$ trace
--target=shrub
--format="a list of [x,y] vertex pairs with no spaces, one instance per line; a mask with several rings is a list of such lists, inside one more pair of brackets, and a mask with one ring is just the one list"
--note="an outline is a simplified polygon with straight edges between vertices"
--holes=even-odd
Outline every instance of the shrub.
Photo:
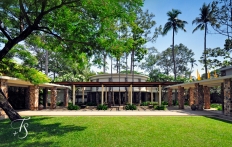
[[220,111],[222,111],[222,106],[218,106],[217,110]]
[[222,105],[220,104],[211,104],[211,108],[215,108],[220,111],[222,110]]
[[154,106],[155,110],[166,110],[166,106],[164,105],[160,105],[162,106]]
[[161,104],[164,105],[168,105],[168,102],[164,101],[162,101]]
[[173,103],[174,107],[176,105],[178,105],[178,101],[174,100],[173,99]]
[[142,106],[148,106],[149,102],[143,102],[139,105]]
[[74,105],[71,103],[69,103],[68,106],[68,110],[79,110],[81,108],[79,106],[75,105]]
[[158,105],[158,102],[150,102],[150,105],[154,105],[152,106]]
[[136,110],[137,109],[136,105],[132,104],[127,104],[125,107],[126,110]]
[[63,102],[57,102],[56,105],[59,106],[63,106]]
[[107,110],[108,108],[108,106],[104,104],[103,105],[101,104],[97,106],[97,110]]

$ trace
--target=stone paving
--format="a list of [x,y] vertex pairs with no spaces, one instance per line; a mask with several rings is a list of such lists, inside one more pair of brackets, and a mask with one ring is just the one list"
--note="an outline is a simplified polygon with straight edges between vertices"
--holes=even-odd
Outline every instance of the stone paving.
[[182,110],[179,110],[178,107],[170,107],[169,106],[167,110],[159,110],[149,109],[146,107],[140,107],[139,106],[137,110],[124,110],[123,107],[119,107],[119,109],[115,108],[110,108],[107,110],[96,110],[96,108],[88,108],[77,110],[68,110],[65,108],[49,109],[45,109],[37,111],[33,111],[27,110],[18,111],[19,114],[23,116],[189,116],[208,116],[221,115],[223,114],[219,111],[214,110],[216,109],[212,109],[201,111],[193,111],[188,107]]
[[[166,108],[168,109],[166,110],[160,110],[148,109],[148,107],[144,107],[140,106],[137,110],[124,110],[123,107],[119,107],[119,110],[115,107],[104,111],[105,110],[95,110],[97,109],[92,107],[78,110],[67,110],[67,108],[61,107],[59,107],[55,109],[45,109],[36,111],[26,110],[18,110],[17,112],[22,116],[198,116],[215,117],[221,119],[227,120],[228,121],[232,121],[232,117],[222,115],[222,111],[218,111],[212,108],[213,109],[206,109],[202,111],[192,111],[188,106],[181,110],[176,106]],[[1,117],[3,119],[7,117]]]

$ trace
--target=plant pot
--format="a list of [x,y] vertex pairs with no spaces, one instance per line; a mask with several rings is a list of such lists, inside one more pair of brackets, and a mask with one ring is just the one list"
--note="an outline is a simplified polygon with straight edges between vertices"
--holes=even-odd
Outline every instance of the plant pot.
[[38,108],[40,110],[44,109],[43,108],[43,105],[41,103]]
[[191,110],[195,111],[197,109],[196,105],[192,104],[191,106]]

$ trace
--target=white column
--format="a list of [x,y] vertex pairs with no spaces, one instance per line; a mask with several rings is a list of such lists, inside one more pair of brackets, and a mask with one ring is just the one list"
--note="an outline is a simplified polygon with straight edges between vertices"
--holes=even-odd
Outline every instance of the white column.
[[73,92],[73,105],[75,105],[75,100],[76,96],[75,91],[75,86],[74,84],[72,88]]
[[107,96],[108,91],[106,86],[105,95],[105,101],[107,104],[107,98],[108,94]]
[[85,87],[82,87],[82,103],[84,103],[84,93]]
[[132,83],[130,86],[130,104],[132,104]]
[[160,107],[161,105],[161,85],[159,85],[159,98],[158,103]]
[[152,88],[154,87],[151,87],[151,101],[153,104],[153,93]]
[[103,100],[104,96],[104,86],[102,84],[102,89],[101,102],[102,106],[103,104],[104,98]]

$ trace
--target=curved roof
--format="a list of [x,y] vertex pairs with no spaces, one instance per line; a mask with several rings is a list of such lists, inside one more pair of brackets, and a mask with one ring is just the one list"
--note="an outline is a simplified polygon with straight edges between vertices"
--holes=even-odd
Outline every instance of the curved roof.
[[[111,74],[98,74],[100,75],[95,75],[90,77],[91,80],[99,79],[110,78],[111,76]],[[137,79],[137,78],[146,79],[144,80],[148,79],[148,76],[136,74],[134,74],[134,78]],[[119,75],[118,73],[112,73],[112,76],[113,78],[117,77],[118,79]],[[126,77],[126,74],[122,73],[120,75],[121,79],[122,78]],[[128,79],[129,78],[133,76],[132,74],[127,74]]]

